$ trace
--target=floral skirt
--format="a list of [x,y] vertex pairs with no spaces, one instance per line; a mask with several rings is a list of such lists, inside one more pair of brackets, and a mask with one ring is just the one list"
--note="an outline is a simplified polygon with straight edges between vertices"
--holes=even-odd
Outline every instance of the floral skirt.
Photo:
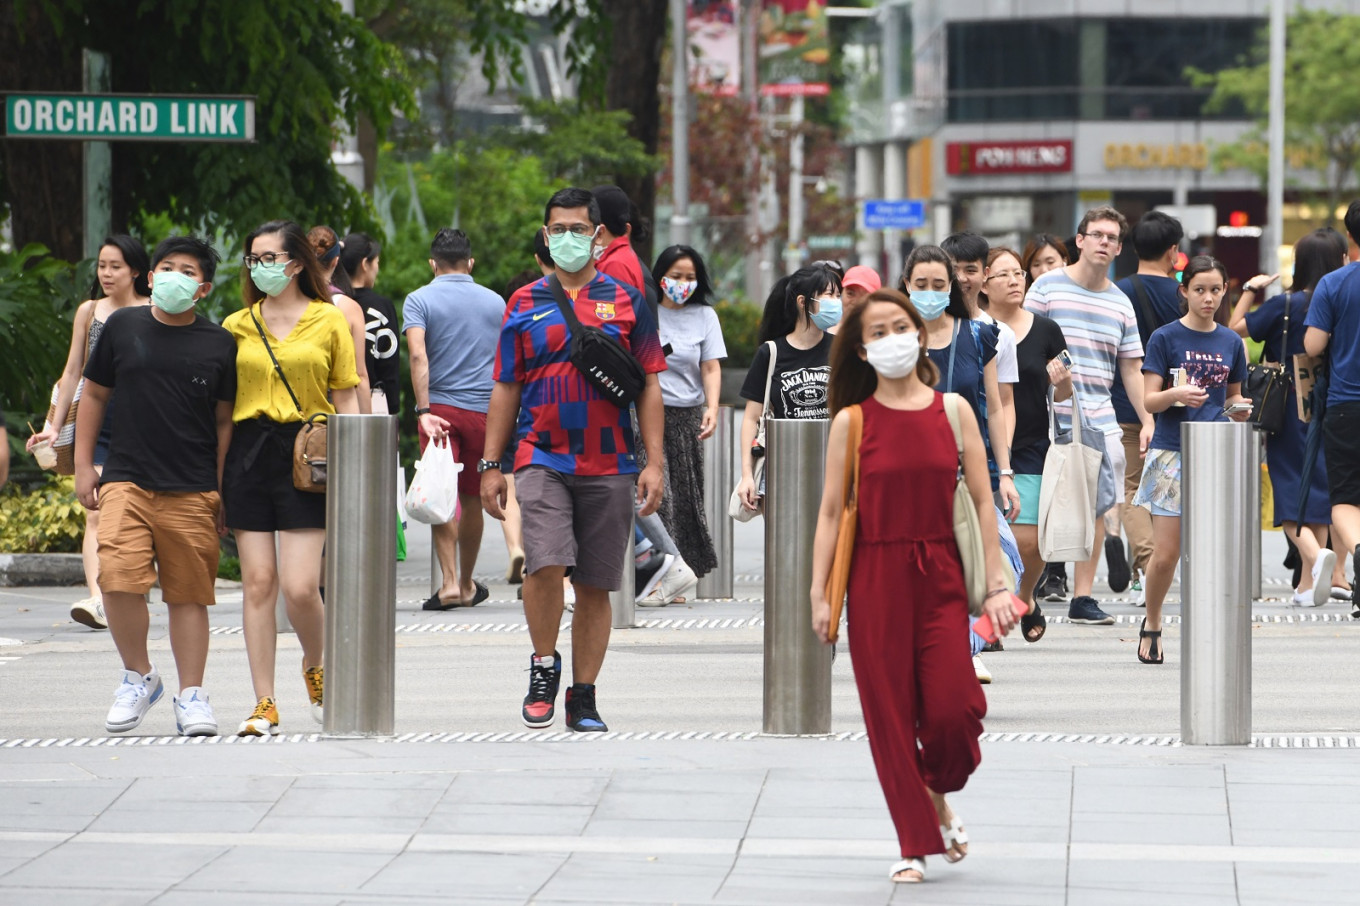
[[1153,449],[1148,451],[1139,486],[1132,503],[1150,510],[1154,516],[1181,516],[1181,477],[1182,457],[1179,451]]

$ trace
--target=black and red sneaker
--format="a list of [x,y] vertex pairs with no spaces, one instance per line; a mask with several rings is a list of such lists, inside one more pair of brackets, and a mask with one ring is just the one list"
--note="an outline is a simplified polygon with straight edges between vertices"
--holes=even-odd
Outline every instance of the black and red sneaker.
[[554,651],[551,665],[538,664],[536,655],[531,654],[529,690],[524,700],[522,708],[522,720],[527,727],[534,728],[548,727],[552,724],[555,714],[555,699],[559,689],[562,665],[560,652]]
[[601,719],[596,708],[595,695],[595,686],[591,684],[575,684],[567,689],[565,702],[567,713],[566,724],[568,729],[577,732],[607,732],[608,728]]

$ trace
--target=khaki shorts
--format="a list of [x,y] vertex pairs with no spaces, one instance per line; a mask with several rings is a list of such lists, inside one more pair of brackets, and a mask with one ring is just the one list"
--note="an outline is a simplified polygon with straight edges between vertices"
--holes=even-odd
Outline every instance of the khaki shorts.
[[220,552],[216,521],[221,501],[217,492],[159,492],[146,490],[130,482],[116,482],[100,486],[98,543],[99,583],[102,592],[146,594],[159,577],[163,600],[169,604],[188,603],[210,605],[215,603],[214,590]]
[[612,591],[620,590],[628,540],[633,528],[636,475],[581,476],[566,474],[541,466],[528,466],[515,473],[517,498],[520,503],[526,573],[531,574],[546,566],[568,566],[574,583]]

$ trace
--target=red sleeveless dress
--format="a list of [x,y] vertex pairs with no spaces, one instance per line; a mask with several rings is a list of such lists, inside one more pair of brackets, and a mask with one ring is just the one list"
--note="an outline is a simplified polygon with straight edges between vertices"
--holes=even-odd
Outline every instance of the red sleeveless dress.
[[904,857],[945,852],[938,821],[926,787],[943,794],[961,790],[980,761],[979,738],[987,704],[971,663],[966,593],[952,525],[957,453],[939,392],[928,407],[918,411],[893,410],[870,398],[864,402],[858,525],[847,600],[848,632],[852,662],[877,772]]

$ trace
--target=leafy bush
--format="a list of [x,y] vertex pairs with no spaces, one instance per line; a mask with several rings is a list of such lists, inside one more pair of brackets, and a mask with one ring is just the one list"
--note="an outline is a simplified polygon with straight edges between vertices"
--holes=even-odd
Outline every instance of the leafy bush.
[[763,312],[761,307],[747,302],[733,301],[719,301],[714,307],[719,319],[728,356],[723,365],[727,368],[749,368],[757,346],[760,320]]
[[12,418],[11,429],[29,419],[41,419],[49,406],[51,387],[60,375],[69,345],[71,319],[75,309],[87,295],[77,282],[76,268],[67,262],[47,257],[47,249],[40,245],[31,244],[13,252],[0,252],[0,387],[4,388],[5,397],[0,404]]
[[80,551],[85,525],[84,511],[75,495],[73,477],[50,476],[44,484],[31,491],[25,491],[17,485],[11,485],[0,492],[0,551],[8,553],[75,553]]
[[241,577],[240,562],[238,557],[224,555],[219,558],[219,565],[216,577],[234,581],[240,581]]

